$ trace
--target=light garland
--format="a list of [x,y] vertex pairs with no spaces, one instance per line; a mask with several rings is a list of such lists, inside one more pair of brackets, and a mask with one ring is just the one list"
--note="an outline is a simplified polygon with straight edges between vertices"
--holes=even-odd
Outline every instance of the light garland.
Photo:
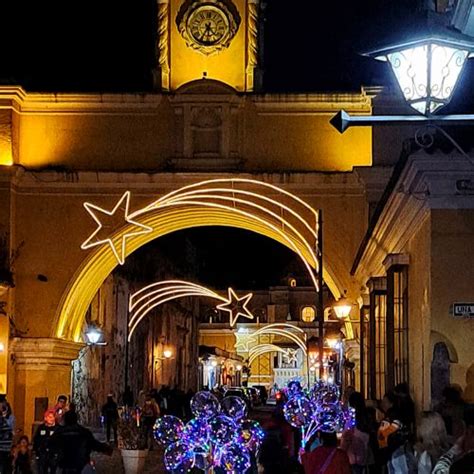
[[[130,191],[126,191],[119,200],[113,209],[110,212],[96,205],[87,202],[83,203],[85,208],[97,224],[97,228],[81,246],[82,249],[87,249],[104,244],[109,245],[118,263],[123,264],[125,260],[126,252],[126,240],[132,237],[152,232],[153,228],[135,221],[129,212],[129,206],[131,194]],[[105,226],[99,218],[97,213],[103,214],[109,217],[114,216],[125,203],[125,206],[122,224],[127,224],[132,225],[140,230],[125,232],[120,236],[120,242],[119,249],[117,249],[118,241],[112,237],[103,239],[95,240],[98,235]]]
[[283,354],[283,357],[287,357],[290,362],[296,361],[296,352],[294,349],[281,347],[274,344],[261,344],[253,348],[249,352],[249,364],[251,365],[255,359],[262,355],[266,353],[273,352],[278,352]]
[[302,351],[305,356],[307,351],[305,341],[293,332],[296,332],[303,336],[305,335],[304,331],[299,327],[286,323],[272,323],[265,326],[252,333],[241,333],[235,332],[236,342],[234,346],[237,351],[244,352],[249,352],[249,345],[257,342],[259,336],[280,336],[289,339],[297,345]]
[[[66,289],[58,308],[55,337],[72,339],[78,342],[81,338],[84,315],[93,297],[106,277],[113,269],[117,262],[123,263],[127,255],[148,242],[165,234],[190,227],[218,225],[241,228],[264,235],[277,241],[291,249],[302,259],[314,285],[318,289],[319,258],[317,236],[319,224],[317,211],[295,195],[276,186],[256,180],[240,178],[234,179],[223,178],[199,182],[173,191],[130,214],[126,213],[125,226],[114,230],[106,239],[93,241],[98,229],[83,243],[83,248],[94,247],[94,251],[85,259]],[[87,202],[89,208],[99,212],[91,214],[98,227],[103,228],[99,211],[111,212]],[[329,284],[337,291],[334,280],[327,274]],[[134,222],[143,225],[138,231]]]
[[152,310],[158,306],[174,299],[192,296],[198,296],[212,298],[221,302],[216,308],[228,313],[230,326],[234,326],[240,315],[248,319],[253,319],[253,315],[247,307],[248,304],[253,295],[249,293],[239,298],[233,289],[229,288],[227,298],[206,287],[193,283],[180,280],[167,280],[153,283],[137,291],[130,296],[129,303],[129,311],[131,315],[128,325],[129,329],[128,340],[130,341],[137,327],[140,323]]

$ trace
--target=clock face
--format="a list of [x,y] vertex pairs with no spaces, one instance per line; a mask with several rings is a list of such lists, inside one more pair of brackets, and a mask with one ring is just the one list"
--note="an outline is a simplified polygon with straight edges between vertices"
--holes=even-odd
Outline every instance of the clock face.
[[219,44],[227,38],[229,33],[229,21],[225,13],[219,8],[209,5],[205,5],[194,10],[192,14],[189,17],[187,24],[188,33],[196,42],[203,46],[213,46]]

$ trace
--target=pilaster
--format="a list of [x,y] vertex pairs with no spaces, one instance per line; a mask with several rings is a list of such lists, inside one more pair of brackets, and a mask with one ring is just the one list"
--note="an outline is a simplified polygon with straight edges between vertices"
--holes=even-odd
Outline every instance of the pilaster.
[[39,398],[48,398],[48,406],[54,405],[59,394],[63,394],[69,396],[71,384],[71,362],[78,357],[79,350],[83,347],[83,344],[54,338],[14,338],[11,342],[10,350],[12,367],[14,371],[15,381],[15,390],[13,402],[13,408],[17,423],[17,428],[21,428],[26,435],[31,436],[35,417],[35,405]]

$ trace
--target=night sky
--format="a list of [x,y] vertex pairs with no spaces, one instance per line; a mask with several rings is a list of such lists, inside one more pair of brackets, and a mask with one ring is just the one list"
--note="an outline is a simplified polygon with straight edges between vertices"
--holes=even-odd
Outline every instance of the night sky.
[[[155,0],[84,0],[77,2],[7,0],[2,6],[0,78],[5,82],[22,84],[27,90],[70,91],[146,91],[151,89],[151,71],[154,59],[154,36],[156,29]],[[264,53],[265,89],[269,91],[303,91],[357,89],[363,84],[379,83],[384,80],[385,68],[357,55],[357,51],[367,38],[384,30],[387,22],[393,26],[405,10],[404,2],[411,11],[417,0],[394,1],[390,0],[329,1],[299,0],[268,0],[265,12],[265,48]]]

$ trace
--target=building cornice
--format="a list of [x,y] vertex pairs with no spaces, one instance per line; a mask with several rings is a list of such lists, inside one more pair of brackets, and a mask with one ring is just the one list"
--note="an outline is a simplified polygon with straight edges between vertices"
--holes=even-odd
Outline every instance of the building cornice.
[[409,157],[406,164],[387,199],[383,208],[370,234],[360,249],[360,258],[354,263],[353,272],[356,278],[363,282],[370,276],[381,276],[385,274],[384,262],[389,254],[403,253],[407,243],[415,234],[429,216],[432,209],[474,209],[474,195],[457,191],[455,183],[459,180],[471,179],[474,183],[474,167],[466,158],[458,154],[454,153],[448,155],[440,153],[430,155],[421,150]]
[[53,114],[84,114],[91,113],[96,114],[111,113],[128,114],[139,113],[157,113],[164,96],[160,94],[105,94],[101,93],[87,94],[61,93],[35,93],[27,92],[20,86],[0,86],[0,109],[12,109],[21,114],[32,114],[36,115]]
[[319,114],[324,115],[336,113],[343,109],[348,112],[366,115],[370,115],[372,109],[371,98],[364,90],[359,93],[335,93],[313,94],[265,94],[252,96],[252,100],[259,114],[266,115],[271,115],[275,114],[280,115],[290,114],[315,115]]

